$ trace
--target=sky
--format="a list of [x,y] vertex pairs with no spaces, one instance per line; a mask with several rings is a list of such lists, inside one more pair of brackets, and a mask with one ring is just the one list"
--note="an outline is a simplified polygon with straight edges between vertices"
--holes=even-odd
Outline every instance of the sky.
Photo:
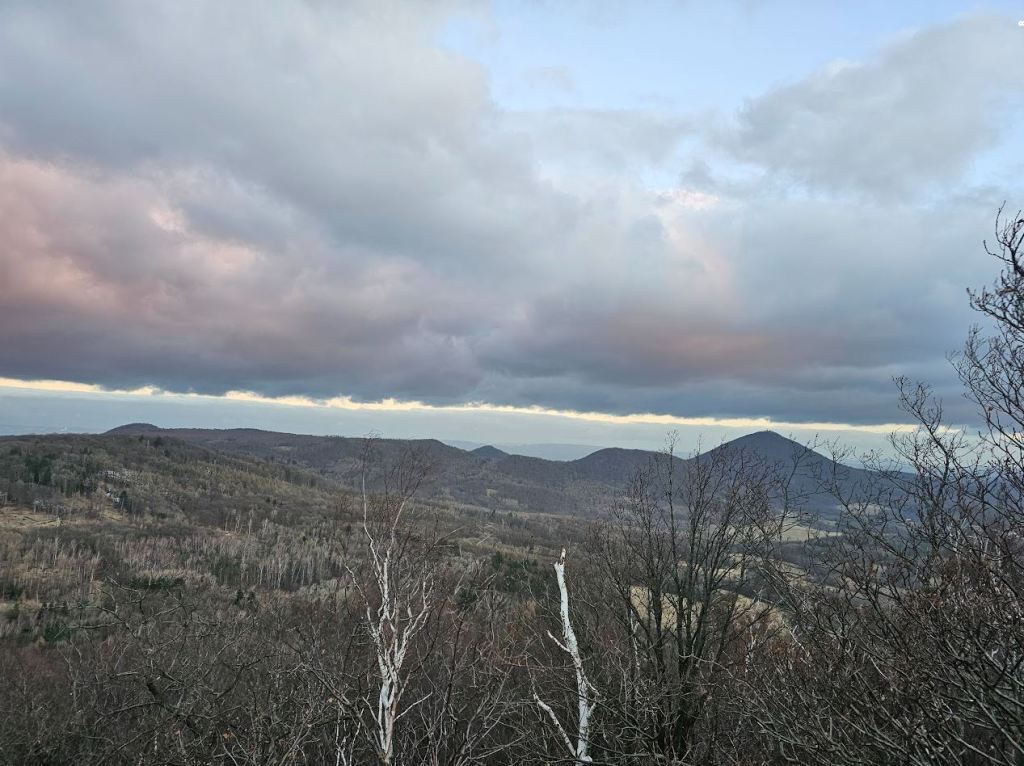
[[655,447],[674,429],[686,447],[769,427],[805,439],[817,433],[869,449],[909,420],[898,406],[894,375],[934,384],[953,423],[972,422],[947,359],[974,321],[964,290],[991,282],[995,266],[982,247],[1000,204],[1024,206],[1024,3],[549,2],[231,1],[43,3],[7,0],[0,9],[0,432],[100,430],[139,419],[165,426],[252,426],[299,432],[425,437],[499,443],[546,442]]

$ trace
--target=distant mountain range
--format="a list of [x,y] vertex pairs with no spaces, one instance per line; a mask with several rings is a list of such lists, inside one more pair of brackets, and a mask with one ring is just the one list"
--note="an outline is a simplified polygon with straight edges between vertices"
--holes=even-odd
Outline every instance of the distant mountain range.
[[578,459],[601,449],[599,446],[567,443],[530,443],[508,444],[504,443],[486,444],[478,442],[445,439],[443,443],[469,451],[473,451],[482,447],[491,447],[500,450],[505,453],[545,459],[549,460],[566,461]]
[[[490,444],[467,450],[435,440],[377,439],[373,448],[382,460],[393,459],[410,446],[424,450],[435,468],[428,492],[440,500],[496,510],[559,513],[591,516],[600,514],[620,498],[627,483],[637,469],[645,466],[659,453],[643,450],[604,448],[574,460],[552,460],[509,453]],[[290,434],[251,429],[163,429],[151,424],[135,423],[113,429],[107,434],[125,436],[164,436],[232,455],[253,457],[307,469],[348,486],[354,486],[361,470],[366,440],[358,438]],[[800,455],[800,469],[793,477],[793,490],[807,497],[808,509],[827,517],[834,510],[835,500],[818,492],[817,476],[827,474],[833,464],[827,458],[774,432],[762,430],[713,448],[738,450],[784,467],[794,465],[795,456]],[[870,472],[853,468],[843,468],[843,482],[848,488],[871,478]],[[687,459],[705,460],[714,450]],[[687,461],[676,456],[680,466]]]

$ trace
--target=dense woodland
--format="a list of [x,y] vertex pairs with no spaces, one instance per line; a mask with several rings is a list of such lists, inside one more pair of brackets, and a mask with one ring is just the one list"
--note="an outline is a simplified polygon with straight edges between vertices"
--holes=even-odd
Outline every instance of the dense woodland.
[[[954,360],[967,397],[977,406],[979,429],[967,432],[945,428],[941,404],[923,384],[899,381],[901,402],[920,428],[893,437],[896,461],[870,458],[853,493],[844,453],[822,463],[808,449],[781,460],[740,449],[716,449],[695,460],[675,461],[672,449],[639,465],[602,507],[583,517],[442,501],[430,488],[435,469],[429,451],[381,449],[370,439],[345,482],[312,468],[149,434],[0,438],[0,762],[31,764],[736,764],[1022,764],[1024,748],[1024,218],[999,220],[992,252],[1001,270],[993,287],[969,294],[981,322]],[[829,493],[836,513],[822,520],[811,500]]]

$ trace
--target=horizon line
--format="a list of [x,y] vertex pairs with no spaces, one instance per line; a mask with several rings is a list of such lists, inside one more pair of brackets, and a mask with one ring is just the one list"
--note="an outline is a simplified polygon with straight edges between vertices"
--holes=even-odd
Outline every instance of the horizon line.
[[778,430],[858,432],[882,435],[913,430],[918,426],[911,423],[891,423],[861,424],[821,421],[806,422],[777,420],[767,417],[680,416],[666,413],[638,412],[624,414],[545,407],[538,405],[521,406],[486,402],[467,402],[459,404],[438,405],[416,400],[400,400],[389,397],[369,402],[359,401],[344,395],[322,398],[294,395],[275,397],[249,391],[233,390],[218,394],[171,391],[153,386],[147,386],[130,389],[109,388],[95,384],[49,379],[25,379],[0,377],[0,388],[59,394],[84,394],[131,397],[161,397],[172,399],[218,401],[314,409],[374,412],[490,413],[534,416],[619,425],[658,425],[688,427],[748,428],[756,430]]

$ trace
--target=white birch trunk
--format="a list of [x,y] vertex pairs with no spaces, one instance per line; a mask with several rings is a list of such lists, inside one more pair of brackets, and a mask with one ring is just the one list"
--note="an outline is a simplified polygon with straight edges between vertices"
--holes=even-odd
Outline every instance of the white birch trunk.
[[401,714],[399,708],[407,679],[403,673],[407,652],[412,641],[425,625],[431,610],[432,579],[429,572],[423,572],[418,586],[406,587],[412,584],[395,571],[396,530],[404,505],[399,506],[386,537],[382,540],[375,537],[368,522],[368,509],[364,490],[364,527],[372,572],[381,599],[375,610],[366,600],[366,614],[369,631],[377,660],[379,685],[376,704],[371,706],[370,714],[374,725],[372,736],[382,764],[389,766],[394,762],[396,723]]
[[575,744],[551,707],[534,692],[534,698],[539,707],[546,713],[559,733],[571,755],[578,763],[590,763],[593,759],[589,756],[591,719],[596,705],[596,690],[587,677],[580,654],[577,638],[571,622],[568,590],[565,577],[565,562],[566,552],[563,547],[559,560],[554,564],[560,595],[560,610],[563,640],[561,642],[549,633],[552,639],[569,655],[575,669],[578,708]]

